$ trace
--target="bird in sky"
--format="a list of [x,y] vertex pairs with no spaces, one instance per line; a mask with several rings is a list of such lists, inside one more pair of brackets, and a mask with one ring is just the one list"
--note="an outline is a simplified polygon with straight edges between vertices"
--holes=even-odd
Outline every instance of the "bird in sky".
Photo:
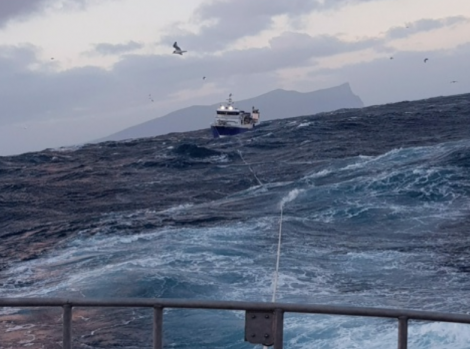
[[424,59],[424,63],[425,63],[430,59],[426,58]]
[[390,60],[393,60],[393,57],[390,57]]
[[204,80],[207,78],[204,76],[203,79]]
[[173,45],[173,47],[175,50],[174,49],[173,54],[177,54],[181,55],[185,52],[188,52],[186,51],[181,50],[181,49],[178,45],[176,41]]
[[454,80],[452,81],[451,82],[451,83],[455,83],[459,82]]

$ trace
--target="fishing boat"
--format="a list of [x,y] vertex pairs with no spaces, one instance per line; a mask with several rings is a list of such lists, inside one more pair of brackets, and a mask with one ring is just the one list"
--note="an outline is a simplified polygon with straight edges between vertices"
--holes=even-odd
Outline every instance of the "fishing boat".
[[219,106],[216,111],[216,115],[215,119],[211,125],[211,128],[214,138],[230,136],[246,132],[253,129],[259,121],[259,110],[252,107],[252,112],[246,112],[235,107],[232,99],[232,95],[230,93],[226,103]]

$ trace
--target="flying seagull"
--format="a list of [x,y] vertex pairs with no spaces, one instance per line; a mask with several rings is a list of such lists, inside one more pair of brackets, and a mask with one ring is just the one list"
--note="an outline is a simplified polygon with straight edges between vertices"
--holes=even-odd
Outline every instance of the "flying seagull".
[[185,52],[188,52],[186,51],[181,50],[181,49],[177,44],[177,43],[176,41],[173,45],[173,47],[175,50],[174,49],[173,54],[177,54],[181,55]]
[[203,79],[204,80],[207,78],[204,76]]
[[425,64],[428,60],[428,58],[425,58],[424,61]]
[[452,81],[450,82],[452,83],[456,83],[458,82],[454,80]]

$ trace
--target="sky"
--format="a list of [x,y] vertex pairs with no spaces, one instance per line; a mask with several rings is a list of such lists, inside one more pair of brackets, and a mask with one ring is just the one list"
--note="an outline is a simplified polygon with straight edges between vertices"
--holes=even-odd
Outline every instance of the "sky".
[[[307,92],[333,87],[347,82],[366,106],[470,92],[470,0],[158,0],[0,0],[0,156],[87,143],[187,106],[212,104],[224,101],[231,92],[235,101],[257,96],[278,88]],[[175,40],[187,52],[181,56],[172,53]]]

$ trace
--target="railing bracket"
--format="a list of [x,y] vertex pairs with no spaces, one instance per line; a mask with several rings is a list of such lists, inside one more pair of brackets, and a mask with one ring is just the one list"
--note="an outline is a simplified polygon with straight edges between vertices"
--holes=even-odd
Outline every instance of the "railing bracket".
[[245,322],[245,341],[254,344],[261,344],[265,346],[272,346],[274,343],[274,331],[273,327],[274,321],[274,312],[268,312],[246,311]]

